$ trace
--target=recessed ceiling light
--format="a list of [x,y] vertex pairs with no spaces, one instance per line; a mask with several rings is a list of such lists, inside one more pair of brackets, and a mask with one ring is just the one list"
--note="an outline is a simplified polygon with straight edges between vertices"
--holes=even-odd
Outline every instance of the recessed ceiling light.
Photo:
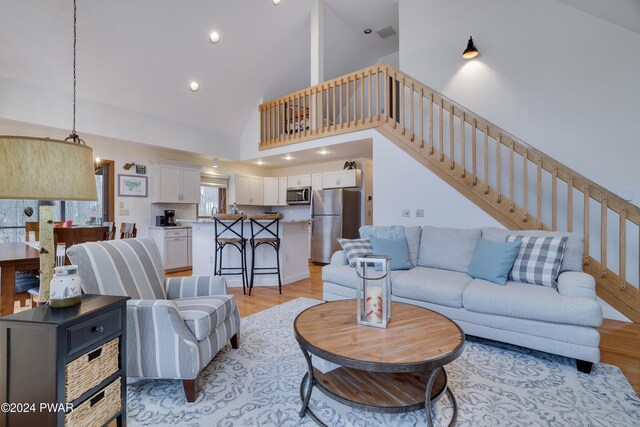
[[372,29],[371,28],[367,28],[364,30],[364,34],[368,34],[367,35],[372,33]]
[[196,92],[199,88],[199,84],[195,81],[191,81],[189,87],[192,92]]
[[216,31],[212,31],[210,35],[210,41],[215,44],[215,43],[219,42],[220,38],[220,36],[218,32]]
[[265,163],[261,160],[259,160],[255,163],[258,165],[262,165]]
[[280,2],[280,0],[273,0],[273,4],[276,5],[278,5]]
[[285,157],[282,157],[286,160],[292,160],[295,158],[290,155],[286,155]]
[[318,152],[318,153],[322,155],[326,155],[330,153],[330,152],[325,149],[322,149],[322,150]]

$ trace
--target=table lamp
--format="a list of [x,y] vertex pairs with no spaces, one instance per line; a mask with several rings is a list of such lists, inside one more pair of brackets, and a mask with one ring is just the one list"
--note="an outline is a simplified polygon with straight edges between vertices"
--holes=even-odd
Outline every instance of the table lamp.
[[95,180],[93,149],[80,142],[70,142],[50,139],[19,136],[0,136],[0,199],[21,199],[38,200],[40,253],[40,274],[39,303],[49,302],[49,288],[55,265],[55,254],[53,228],[54,200],[76,200],[80,201],[97,200],[97,194]]

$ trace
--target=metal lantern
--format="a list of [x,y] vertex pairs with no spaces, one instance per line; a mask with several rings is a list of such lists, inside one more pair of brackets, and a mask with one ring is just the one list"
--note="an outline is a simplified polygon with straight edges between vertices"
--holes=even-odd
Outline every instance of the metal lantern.
[[357,323],[362,325],[385,328],[391,316],[391,295],[390,270],[390,257],[378,255],[366,255],[356,259],[356,270],[357,274],[360,279],[357,286]]

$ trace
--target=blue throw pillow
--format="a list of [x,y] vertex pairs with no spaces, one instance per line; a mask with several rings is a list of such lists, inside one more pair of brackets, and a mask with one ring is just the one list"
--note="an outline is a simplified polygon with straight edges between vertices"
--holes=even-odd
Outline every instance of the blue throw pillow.
[[481,239],[478,244],[471,262],[469,268],[468,274],[473,277],[493,282],[501,285],[505,285],[510,271],[518,255],[521,244],[521,241],[511,242],[497,242]]
[[373,254],[378,255],[385,255],[391,257],[390,268],[392,270],[407,270],[413,268],[413,266],[410,260],[408,246],[406,237],[391,239],[370,236],[369,239],[371,243]]

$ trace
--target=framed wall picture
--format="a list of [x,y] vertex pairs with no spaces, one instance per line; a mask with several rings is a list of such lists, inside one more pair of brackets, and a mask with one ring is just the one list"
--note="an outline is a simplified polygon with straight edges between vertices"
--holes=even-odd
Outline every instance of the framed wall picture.
[[147,176],[126,175],[120,174],[118,176],[118,196],[131,197],[148,197],[147,180]]

